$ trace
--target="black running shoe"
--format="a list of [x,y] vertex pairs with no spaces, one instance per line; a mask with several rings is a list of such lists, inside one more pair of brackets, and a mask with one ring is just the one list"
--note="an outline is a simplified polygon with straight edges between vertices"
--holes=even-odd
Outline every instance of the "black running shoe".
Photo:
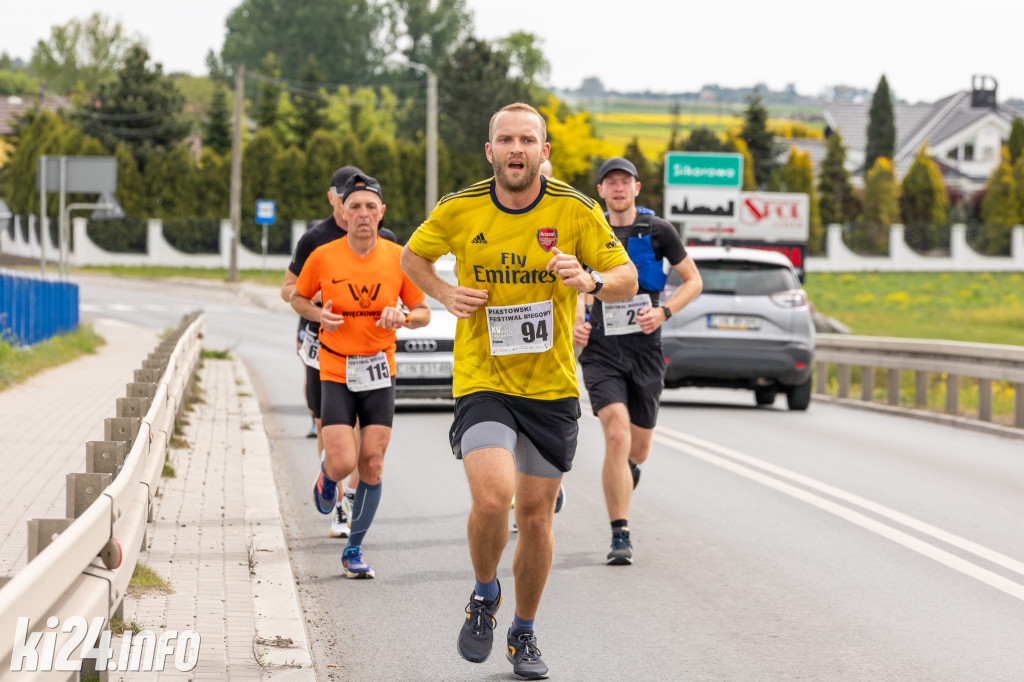
[[497,598],[493,600],[483,598],[473,592],[465,610],[467,615],[459,634],[458,641],[458,650],[461,656],[471,662],[477,663],[485,661],[488,657],[491,651],[493,643],[493,631],[496,625],[496,621],[494,615],[500,606],[501,600],[501,590],[499,581],[498,586],[499,592]]
[[513,665],[513,673],[516,678],[522,680],[529,680],[546,679],[549,667],[540,659],[541,653],[537,646],[535,635],[533,629],[523,628],[511,628],[507,636],[507,658]]
[[632,477],[633,483],[633,489],[635,490],[638,484],[640,478],[641,472],[641,465],[634,463],[631,459],[628,462]]
[[614,531],[611,546],[611,550],[607,557],[606,563],[609,565],[627,565],[632,563],[632,546],[628,529],[622,529]]

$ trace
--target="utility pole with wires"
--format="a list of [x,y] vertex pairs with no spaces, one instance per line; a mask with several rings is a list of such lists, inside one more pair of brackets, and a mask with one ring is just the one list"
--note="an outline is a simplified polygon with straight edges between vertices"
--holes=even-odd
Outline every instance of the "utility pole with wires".
[[235,68],[235,81],[232,154],[231,163],[230,206],[230,218],[232,231],[228,281],[235,282],[238,278],[238,255],[241,225],[241,196],[242,170],[241,166],[242,154],[242,116],[244,96],[244,65],[238,64]]

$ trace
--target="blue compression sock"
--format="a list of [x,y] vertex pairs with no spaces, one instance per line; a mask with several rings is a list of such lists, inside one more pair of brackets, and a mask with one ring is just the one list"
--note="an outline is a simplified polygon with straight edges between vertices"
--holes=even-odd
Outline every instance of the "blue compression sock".
[[363,540],[372,522],[381,498],[382,484],[370,485],[360,481],[357,487],[351,514],[351,533],[346,547],[357,547],[363,545]]

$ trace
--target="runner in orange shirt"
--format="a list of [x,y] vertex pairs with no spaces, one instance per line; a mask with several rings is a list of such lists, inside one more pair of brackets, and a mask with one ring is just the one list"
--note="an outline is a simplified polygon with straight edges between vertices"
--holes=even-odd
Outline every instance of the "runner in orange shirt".
[[[401,246],[378,238],[377,232],[385,207],[379,182],[360,173],[348,178],[341,195],[349,234],[313,250],[303,266],[290,301],[294,310],[305,318],[320,322],[320,372],[322,395],[322,427],[325,455],[313,492],[315,505],[322,515],[333,513],[338,493],[337,484],[358,466],[360,478],[352,511],[351,532],[341,560],[346,578],[374,578],[374,570],[362,560],[361,545],[381,498],[383,458],[390,439],[394,412],[395,330],[400,327],[418,328],[427,325],[431,316],[424,293],[400,270]],[[319,290],[324,303],[321,309],[311,301]],[[355,428],[358,418],[361,440],[357,453]]]

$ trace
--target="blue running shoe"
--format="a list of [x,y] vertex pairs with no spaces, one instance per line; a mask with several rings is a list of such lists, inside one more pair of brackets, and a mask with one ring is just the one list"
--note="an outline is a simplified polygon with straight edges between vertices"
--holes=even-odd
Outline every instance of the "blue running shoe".
[[632,564],[632,547],[629,530],[626,527],[613,532],[611,548],[606,560],[607,565],[628,565]]
[[362,560],[360,547],[349,547],[344,550],[342,557],[342,563],[345,570],[344,574],[346,578],[361,579],[371,579],[375,577],[375,573],[371,567]]
[[324,469],[324,464],[322,460],[320,473],[314,484],[313,489],[313,497],[316,508],[322,514],[327,515],[332,513],[335,508],[337,497],[337,483],[329,478]]
[[535,634],[532,629],[512,627],[509,631],[507,637],[507,650],[506,657],[513,665],[513,674],[516,679],[525,680],[546,679],[548,672],[548,668],[541,658],[541,653],[537,646]]
[[560,485],[556,499],[555,507],[554,511],[556,513],[560,512],[564,505],[565,499],[564,486]]
[[501,590],[499,581],[498,586],[499,593],[496,599],[486,599],[472,592],[468,605],[465,609],[467,615],[462,625],[457,642],[458,651],[463,658],[471,662],[478,663],[485,661],[491,652],[493,641],[493,631],[496,626],[495,614],[500,606],[501,602]]

